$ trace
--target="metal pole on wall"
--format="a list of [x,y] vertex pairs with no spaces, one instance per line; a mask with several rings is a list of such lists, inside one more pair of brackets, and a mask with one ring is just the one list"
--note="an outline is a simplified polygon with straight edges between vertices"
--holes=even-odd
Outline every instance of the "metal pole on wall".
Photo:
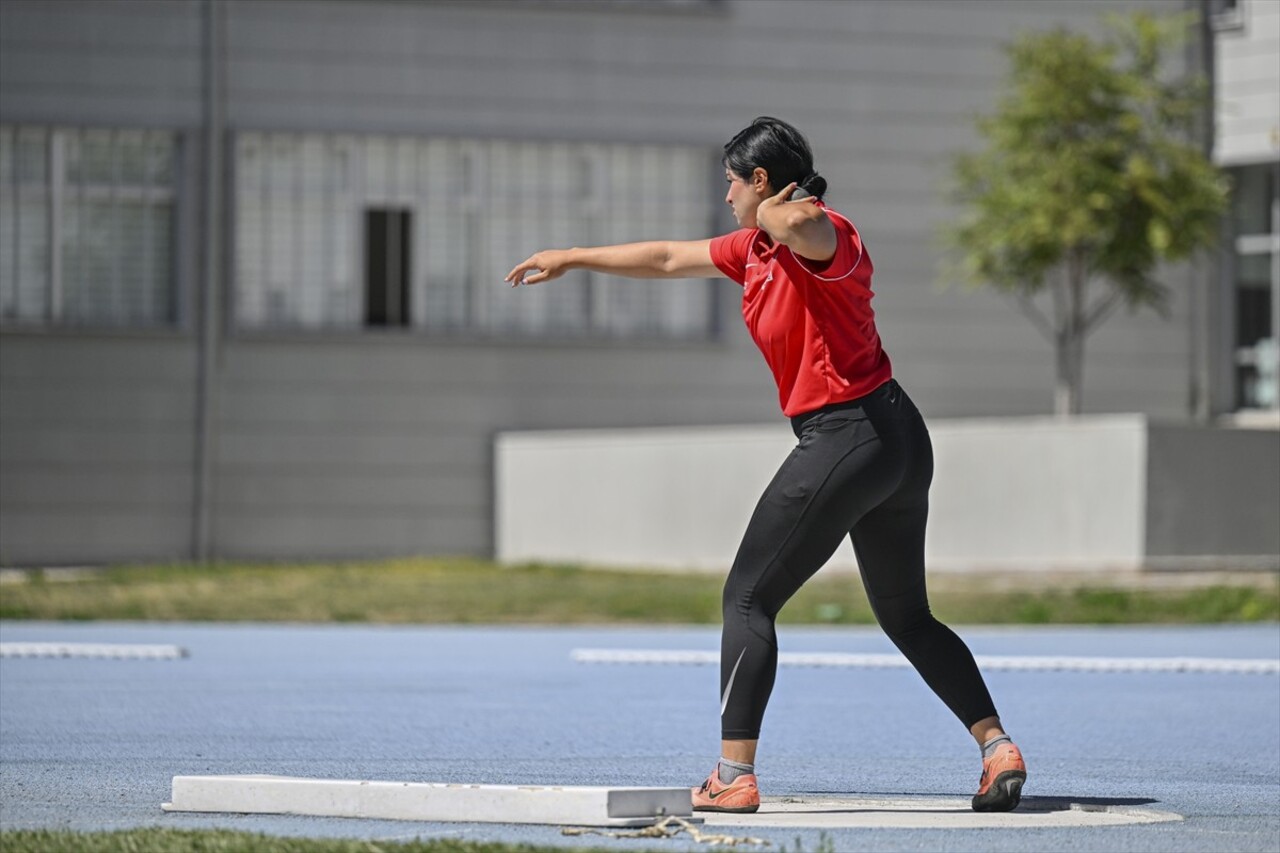
[[1268,355],[1272,361],[1266,372],[1259,370],[1260,374],[1270,373],[1271,378],[1270,401],[1269,409],[1280,410],[1280,159],[1271,165],[1273,170],[1271,209],[1270,272],[1271,300],[1270,339],[1272,344]]
[[195,454],[192,557],[201,562],[214,558],[213,519],[215,500],[216,422],[218,379],[220,355],[221,223],[223,173],[222,144],[225,119],[223,78],[224,58],[223,5],[221,0],[204,0],[204,136],[202,148],[202,269],[200,277],[201,296],[198,320],[196,445]]
[[[1213,351],[1212,318],[1215,313],[1213,304],[1223,269],[1220,248],[1215,248],[1193,263],[1189,305],[1190,368],[1188,401],[1191,419],[1206,424],[1213,414],[1211,361]],[[1211,160],[1214,156],[1216,111],[1216,35],[1212,23],[1211,0],[1198,0],[1199,37],[1191,49],[1198,53],[1198,65],[1206,85],[1201,118],[1201,139],[1204,155]],[[1194,69],[1197,64],[1194,58],[1190,64]]]

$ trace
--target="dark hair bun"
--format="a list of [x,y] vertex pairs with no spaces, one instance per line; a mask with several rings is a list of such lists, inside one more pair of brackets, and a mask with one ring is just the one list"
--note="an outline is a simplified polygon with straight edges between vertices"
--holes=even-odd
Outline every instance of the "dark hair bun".
[[820,199],[824,196],[827,189],[827,181],[820,175],[816,173],[812,173],[799,183],[799,187],[806,191],[810,195],[818,197]]

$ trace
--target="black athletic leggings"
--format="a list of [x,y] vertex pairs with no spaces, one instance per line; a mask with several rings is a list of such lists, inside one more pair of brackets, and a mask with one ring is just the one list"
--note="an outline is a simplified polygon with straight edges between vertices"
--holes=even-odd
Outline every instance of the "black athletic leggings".
[[897,382],[892,380],[866,396],[791,419],[799,441],[764,492],[751,519],[724,589],[721,677],[722,739],[756,739],[774,682],[777,663],[775,616],[792,595],[829,560],[846,534],[851,537],[868,597],[881,627],[929,685],[966,727],[997,712],[968,647],[931,614],[927,600],[924,560],[925,531],[933,463],[931,443],[921,415]]

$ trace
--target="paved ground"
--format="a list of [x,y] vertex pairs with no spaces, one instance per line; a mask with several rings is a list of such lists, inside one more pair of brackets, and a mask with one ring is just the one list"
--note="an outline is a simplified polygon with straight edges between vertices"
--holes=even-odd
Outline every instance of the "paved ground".
[[[174,774],[272,773],[313,777],[495,783],[666,786],[697,782],[710,768],[717,750],[717,675],[712,667],[582,665],[569,661],[571,648],[715,649],[719,633],[706,629],[499,629],[2,623],[0,641],[177,643],[192,653],[183,660],[0,659],[0,827],[219,826],[280,834],[394,838],[434,836],[667,850],[696,849],[688,838],[642,841],[563,836],[553,827],[429,824],[282,817],[165,815],[159,809]],[[863,828],[821,831],[836,850],[1280,850],[1280,677],[1252,675],[1132,673],[991,672],[987,680],[1031,767],[1027,795],[1177,812],[1185,821],[1081,829]],[[759,767],[765,792],[777,797],[918,799],[923,809],[940,798],[967,798],[977,781],[977,752],[958,725],[909,670],[782,669],[766,723]],[[961,629],[978,654],[1280,657],[1280,626],[1186,628]],[[784,651],[887,652],[891,647],[870,629],[789,630],[783,634]],[[787,827],[750,831],[780,847],[815,850],[824,842],[820,830]]]

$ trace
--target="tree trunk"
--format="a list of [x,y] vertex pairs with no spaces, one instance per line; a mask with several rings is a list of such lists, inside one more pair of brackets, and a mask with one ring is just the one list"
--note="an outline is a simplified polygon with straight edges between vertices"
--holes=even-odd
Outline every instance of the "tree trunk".
[[1080,414],[1082,408],[1084,345],[1087,330],[1085,316],[1085,285],[1083,260],[1073,252],[1068,258],[1065,273],[1059,286],[1061,290],[1055,302],[1058,312],[1055,345],[1056,376],[1055,391],[1055,416],[1066,417]]
[[1083,365],[1084,343],[1083,335],[1076,331],[1071,334],[1061,333],[1055,345],[1056,355],[1055,415],[1063,417],[1080,414],[1082,406]]

